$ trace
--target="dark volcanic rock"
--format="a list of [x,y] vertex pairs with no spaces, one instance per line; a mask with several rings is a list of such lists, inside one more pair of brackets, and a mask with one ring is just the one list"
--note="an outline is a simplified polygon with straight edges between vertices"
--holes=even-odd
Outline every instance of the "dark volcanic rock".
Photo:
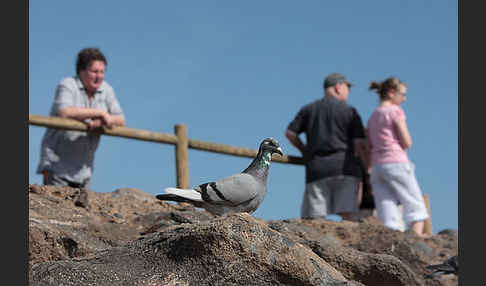
[[336,270],[308,248],[267,227],[247,214],[236,214],[197,224],[183,224],[167,228],[160,232],[153,233],[122,247],[118,247],[99,253],[96,257],[66,261],[41,263],[32,267],[31,276],[31,285],[59,284],[70,285],[150,285],[204,285],[362,285],[358,283],[348,281]]

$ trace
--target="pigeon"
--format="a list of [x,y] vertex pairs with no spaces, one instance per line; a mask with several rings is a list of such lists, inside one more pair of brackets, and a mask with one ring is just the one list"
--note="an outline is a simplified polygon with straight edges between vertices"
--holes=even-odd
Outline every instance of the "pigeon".
[[190,203],[196,207],[203,208],[214,215],[218,216],[231,213],[245,212],[250,214],[254,212],[262,202],[267,191],[267,178],[270,164],[273,152],[282,155],[284,154],[277,140],[270,138],[266,138],[261,143],[257,155],[248,167],[240,173],[222,179],[218,181],[205,183],[200,185],[193,189],[182,189],[170,187],[165,189],[165,194],[155,195],[158,200]]
[[456,255],[451,257],[443,263],[439,264],[431,265],[426,266],[426,268],[434,271],[430,274],[426,275],[427,278],[430,278],[437,277],[444,274],[455,274],[457,275],[459,270],[459,266],[458,255]]

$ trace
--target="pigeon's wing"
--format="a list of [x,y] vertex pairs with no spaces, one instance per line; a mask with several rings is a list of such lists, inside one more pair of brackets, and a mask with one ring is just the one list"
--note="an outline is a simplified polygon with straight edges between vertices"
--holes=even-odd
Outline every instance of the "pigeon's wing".
[[205,201],[212,204],[231,205],[237,205],[252,199],[257,196],[259,191],[264,192],[264,187],[251,175],[243,173],[242,174],[238,174],[219,180],[220,181],[203,184],[197,187],[196,190],[200,192],[203,199]]

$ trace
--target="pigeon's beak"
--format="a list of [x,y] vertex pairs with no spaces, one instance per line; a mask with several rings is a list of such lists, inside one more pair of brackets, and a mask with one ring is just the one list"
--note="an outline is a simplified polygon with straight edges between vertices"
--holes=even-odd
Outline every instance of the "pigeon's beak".
[[283,156],[283,152],[281,148],[282,147],[279,147],[275,149],[274,153],[277,153],[281,155],[282,156]]

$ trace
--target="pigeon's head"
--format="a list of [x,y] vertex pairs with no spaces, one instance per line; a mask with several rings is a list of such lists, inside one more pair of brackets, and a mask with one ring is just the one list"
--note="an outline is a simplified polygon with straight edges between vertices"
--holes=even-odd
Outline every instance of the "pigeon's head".
[[277,140],[276,140],[272,138],[265,138],[260,145],[260,152],[267,151],[269,151],[271,154],[276,153],[283,155],[283,152]]

